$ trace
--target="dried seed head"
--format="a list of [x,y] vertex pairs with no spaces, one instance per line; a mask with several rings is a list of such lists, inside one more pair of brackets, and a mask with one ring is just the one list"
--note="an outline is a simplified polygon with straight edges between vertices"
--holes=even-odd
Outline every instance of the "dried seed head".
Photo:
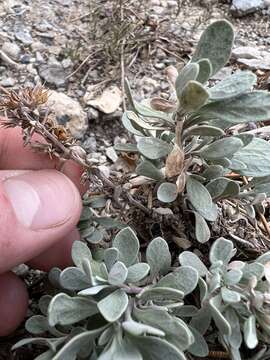
[[22,107],[27,108],[31,110],[34,110],[41,105],[45,104],[48,100],[48,90],[41,86],[36,86],[32,89],[28,87],[24,89],[20,89],[17,91],[12,90],[10,91],[5,91],[4,94],[0,100],[0,109],[5,108],[3,109],[10,110],[17,110]]

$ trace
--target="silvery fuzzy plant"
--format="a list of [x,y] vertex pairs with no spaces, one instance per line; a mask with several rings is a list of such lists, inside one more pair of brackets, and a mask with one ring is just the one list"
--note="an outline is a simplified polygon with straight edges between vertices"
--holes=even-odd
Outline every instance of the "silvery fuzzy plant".
[[[227,198],[234,198],[240,206],[245,206],[245,210],[251,218],[255,216],[255,209],[270,193],[270,164],[269,160],[270,144],[261,138],[256,138],[248,132],[242,132],[230,137],[230,128],[238,124],[268,120],[270,116],[270,94],[264,91],[253,90],[256,80],[256,75],[249,71],[238,71],[210,88],[208,81],[228,62],[234,38],[234,32],[230,23],[225,20],[220,20],[211,24],[203,33],[192,58],[176,76],[171,78],[177,98],[175,102],[157,98],[139,103],[133,99],[128,82],[126,82],[126,91],[131,108],[123,114],[122,122],[126,129],[135,136],[136,144],[120,144],[115,146],[118,151],[139,153],[139,161],[135,172],[158,183],[157,198],[164,203],[174,202],[181,194],[184,198],[189,210],[193,211],[195,216],[197,241],[206,242],[211,235],[206,221],[215,221],[218,214],[217,201]],[[227,176],[231,172],[253,178],[252,183],[245,186]]]
[[[209,258],[211,265],[209,270],[193,252],[185,251],[179,255],[179,261],[182,266],[189,264],[192,268],[196,269],[200,277],[198,283],[201,307],[192,318],[189,324],[193,328],[197,330],[201,335],[205,334],[210,325],[212,320],[217,328],[219,341],[228,351],[232,360],[242,360],[240,349],[243,345],[249,349],[255,349],[260,342],[270,345],[270,272],[270,252],[263,254],[253,262],[247,263],[240,261],[230,261],[236,252],[232,242],[223,238],[219,238],[212,246],[210,251]],[[256,360],[266,359],[269,354],[269,347],[265,346],[251,359]],[[185,307],[184,305],[177,314],[184,315]],[[187,313],[191,312],[188,308]]]
[[198,271],[189,265],[172,268],[170,252],[166,241],[159,237],[151,241],[147,248],[144,262],[139,251],[139,241],[132,229],[127,227],[123,229],[117,234],[112,243],[112,247],[103,250],[94,256],[84,242],[78,241],[73,244],[72,255],[75,266],[69,267],[62,271],[56,268],[52,270],[49,276],[54,286],[59,289],[58,294],[53,297],[46,295],[42,297],[39,304],[42,315],[33,316],[26,323],[26,329],[31,333],[39,336],[45,333],[49,336],[21,340],[14,348],[31,343],[47,346],[48,350],[35,359],[66,360],[76,359],[123,360],[131,359],[138,360],[155,360],[167,358],[174,360],[186,360],[185,351],[201,356],[206,356],[208,352],[208,347],[203,337],[196,329],[189,325],[178,316],[178,312],[184,304],[184,297],[192,292],[197,287],[199,276]]
[[[56,268],[51,271],[50,279],[59,292],[54,296],[44,295],[38,304],[43,315],[35,315],[26,321],[26,329],[37,337],[21,340],[13,348],[29,344],[36,344],[48,347],[47,351],[38,356],[35,360],[74,360],[78,359],[119,360],[161,360],[165,359],[178,360],[186,360],[188,353],[196,357],[207,357],[209,352],[207,342],[219,341],[227,351],[233,360],[242,360],[240,348],[255,349],[259,342],[266,345],[260,348],[253,360],[263,360],[267,354],[270,337],[270,313],[269,309],[270,297],[270,251],[253,262],[230,261],[236,252],[231,241],[221,238],[213,243],[210,253],[211,266],[209,270],[194,253],[187,251],[182,252],[179,257],[180,266],[172,267],[172,260],[166,241],[159,237],[151,241],[147,248],[144,261],[142,261],[137,237],[131,228],[124,228],[115,236],[111,247],[96,254],[92,254],[84,242],[78,241],[73,244],[72,255],[75,266],[69,267],[62,271]],[[216,334],[210,341],[208,333]]]

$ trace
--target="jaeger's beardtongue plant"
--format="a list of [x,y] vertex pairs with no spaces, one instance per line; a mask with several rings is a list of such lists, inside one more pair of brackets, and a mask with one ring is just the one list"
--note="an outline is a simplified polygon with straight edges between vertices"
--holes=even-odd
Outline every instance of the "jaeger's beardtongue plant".
[[[100,243],[106,229],[122,228],[113,239],[111,247],[91,252],[84,241],[75,241],[71,254],[75,265],[62,271],[56,267],[50,272],[49,277],[57,292],[55,296],[45,295],[40,300],[39,305],[42,315],[36,315],[27,320],[26,329],[37,337],[21,340],[13,348],[28,344],[44,345],[48,349],[35,360],[74,360],[78,359],[101,360],[181,360],[199,357],[208,357],[210,344],[221,344],[231,359],[242,360],[242,350],[259,349],[251,360],[270,359],[270,350],[266,348],[270,340],[270,253],[266,253],[253,262],[231,261],[236,252],[230,240],[219,238],[212,244],[209,256],[210,264],[209,269],[193,252],[183,251],[177,259],[173,259],[166,241],[160,237],[155,238],[148,245],[145,253],[141,253],[138,237],[132,229],[114,220],[96,215],[95,209],[104,207],[104,197],[99,196],[84,200],[86,205],[79,224],[83,239],[92,244]],[[189,211],[194,212],[196,227],[195,231],[197,240],[202,243],[207,242],[211,236],[207,222],[214,222],[218,215],[217,201],[227,198],[238,199],[239,207],[243,206],[250,216],[255,216],[255,208],[270,192],[270,144],[266,141],[255,137],[249,133],[230,134],[230,127],[244,122],[269,120],[270,116],[270,93],[253,90],[257,77],[249,71],[238,71],[212,87],[208,87],[208,80],[226,64],[229,58],[234,37],[232,26],[225,19],[213,23],[203,33],[192,59],[179,73],[175,81],[176,102],[158,98],[139,103],[132,98],[128,81],[125,88],[132,109],[125,112],[122,119],[123,124],[128,131],[135,135],[136,144],[116,145],[117,151],[137,153],[139,157],[136,172],[157,184],[157,199],[164,204],[174,202],[181,196]],[[76,150],[71,143],[66,142],[73,159],[88,167],[87,157]],[[253,178],[249,183],[244,185],[225,176],[231,172]],[[32,138],[27,121],[18,124],[24,128],[25,140]],[[53,153],[63,154],[63,149],[53,142]],[[6,126],[16,126],[17,117],[11,117]],[[34,129],[42,135],[42,126],[32,122]],[[45,138],[50,144],[52,130],[48,129]]]

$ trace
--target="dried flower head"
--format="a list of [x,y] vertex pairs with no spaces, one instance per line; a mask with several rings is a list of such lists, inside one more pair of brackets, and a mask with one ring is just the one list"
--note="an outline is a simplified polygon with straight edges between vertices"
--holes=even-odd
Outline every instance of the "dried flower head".
[[[86,166],[85,159],[86,155],[82,156],[84,154],[83,149],[79,152],[75,141],[68,129],[63,126],[58,124],[52,111],[47,105],[49,95],[49,91],[42,86],[38,85],[33,88],[28,87],[23,89],[7,91],[6,89],[0,88],[3,93],[0,97],[0,111],[3,112],[4,118],[1,122],[1,126],[8,128],[17,127],[21,127],[23,131],[23,135],[24,145],[30,144],[34,149],[47,153],[51,156],[53,155],[61,159],[73,159],[82,165]],[[32,137],[34,133],[38,133],[46,140],[46,144],[35,141],[32,141]]]

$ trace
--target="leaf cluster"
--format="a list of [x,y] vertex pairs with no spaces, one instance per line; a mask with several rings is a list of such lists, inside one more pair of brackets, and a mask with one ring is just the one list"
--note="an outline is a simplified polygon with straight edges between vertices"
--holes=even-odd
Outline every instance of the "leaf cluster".
[[41,298],[39,304],[42,315],[35,315],[26,321],[26,329],[37,337],[20,340],[13,349],[32,343],[45,346],[49,349],[35,359],[71,360],[82,359],[100,360],[113,359],[159,360],[167,356],[171,359],[184,360],[187,352],[199,357],[206,357],[209,351],[207,343],[209,330],[218,329],[217,336],[219,341],[229,352],[233,360],[241,360],[240,347],[245,346],[250,349],[254,349],[260,341],[268,344],[270,331],[269,322],[269,297],[270,275],[269,271],[270,253],[266,253],[250,264],[231,260],[236,251],[231,241],[221,238],[215,241],[210,252],[211,265],[209,270],[194,253],[187,251],[182,252],[179,257],[179,266],[173,266],[170,252],[166,241],[159,237],[151,241],[146,250],[145,261],[141,261],[142,255],[139,251],[139,241],[132,228],[124,228],[115,236],[111,247],[93,255],[87,245],[79,240],[73,244],[72,255],[75,266],[62,270],[55,268],[50,272],[50,279],[59,292],[54,296],[45,295]]
[[[229,60],[234,38],[234,30],[227,20],[220,20],[211,24],[202,35],[192,59],[173,79],[173,92],[176,96],[177,101],[170,101],[160,98],[145,100],[140,103],[133,99],[128,82],[126,82],[126,91],[131,108],[123,114],[122,121],[125,128],[135,136],[136,144],[117,145],[116,150],[124,152],[135,152],[140,155],[136,170],[137,174],[158,183],[156,196],[158,200],[166,204],[177,201],[179,195],[183,197],[189,210],[194,211],[196,226],[196,236],[198,241],[205,242],[209,240],[209,229],[206,221],[215,221],[218,215],[217,201],[228,198],[239,199],[240,206],[246,208],[249,215],[255,216],[255,206],[262,203],[269,191],[270,164],[268,160],[270,146],[267,141],[254,137],[250,132],[243,132],[232,135],[230,128],[238,124],[268,120],[270,116],[270,94],[264,91],[259,91],[252,89],[256,83],[256,75],[249,71],[238,71],[211,87],[208,80],[220,70]],[[231,172],[253,178],[252,184],[247,186],[228,177]]]

